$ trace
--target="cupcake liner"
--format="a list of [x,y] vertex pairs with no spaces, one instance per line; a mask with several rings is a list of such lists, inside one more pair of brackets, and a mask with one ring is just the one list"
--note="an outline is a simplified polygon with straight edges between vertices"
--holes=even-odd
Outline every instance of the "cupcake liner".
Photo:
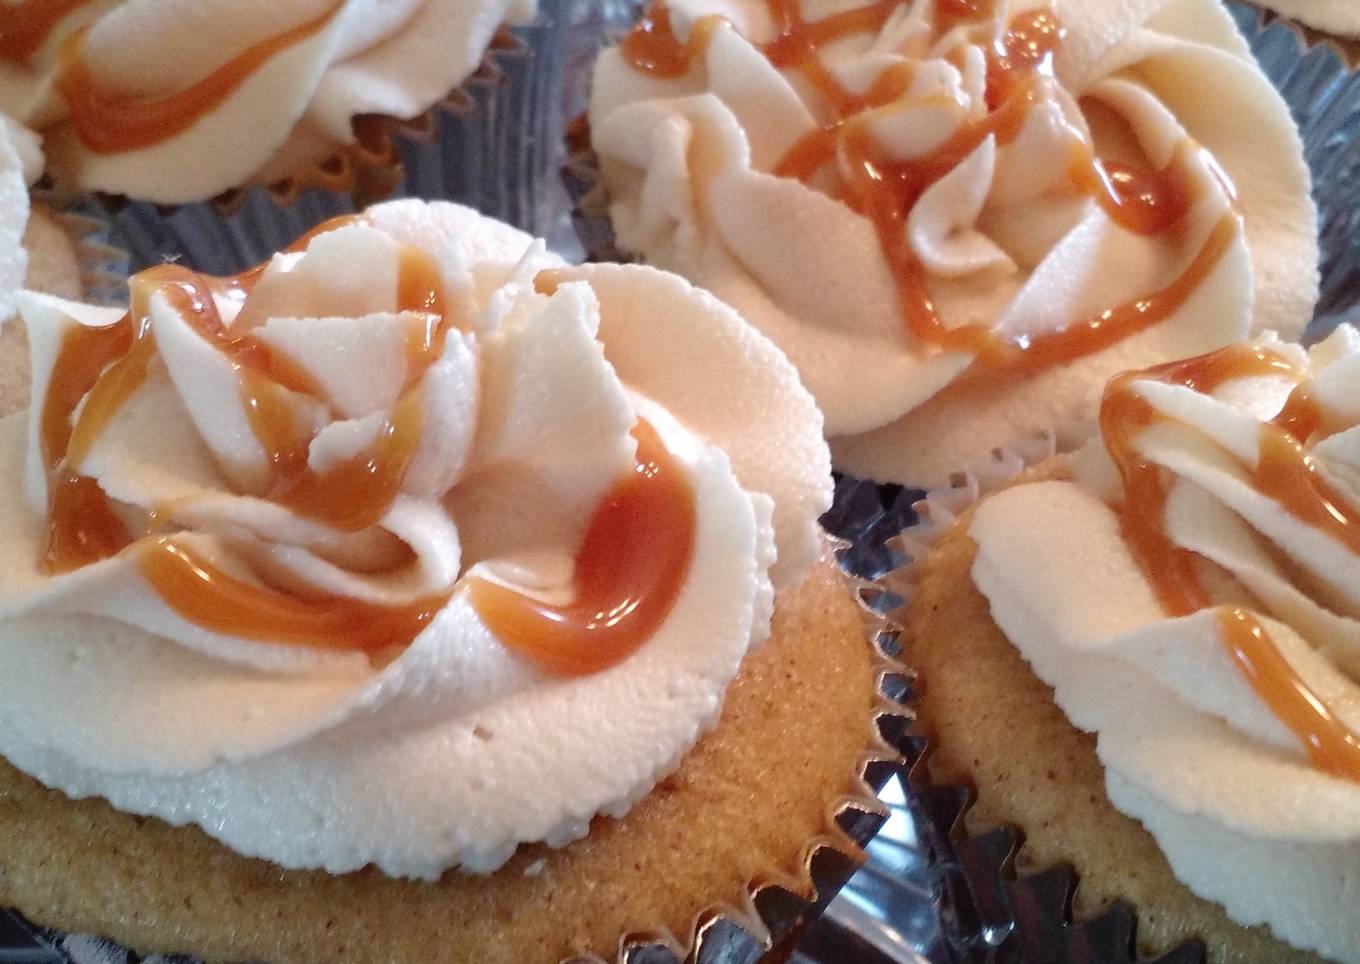
[[[913,949],[934,952],[932,959],[968,964],[1002,961],[1057,962],[1068,964],[1201,964],[1205,959],[1202,945],[1189,941],[1156,958],[1141,958],[1135,950],[1136,914],[1131,906],[1118,902],[1091,918],[1073,915],[1073,898],[1079,883],[1071,867],[1060,865],[1023,873],[1015,867],[1023,846],[1023,834],[1015,828],[997,828],[973,834],[964,821],[976,792],[969,786],[936,783],[929,773],[930,734],[923,726],[913,725],[908,733],[914,752],[906,793],[913,834],[928,859],[931,890],[926,900],[918,899],[915,911],[921,913],[923,903],[934,911],[936,927],[921,929],[935,945]],[[918,497],[907,491],[884,510],[886,517],[907,522],[901,533],[888,541],[888,549],[900,563],[879,580],[901,603],[887,614],[891,624],[902,627],[926,556],[963,513],[980,500],[1010,484],[1025,471],[1058,455],[1056,433],[1048,432],[996,450],[958,471],[947,486]],[[912,689],[906,701],[909,708],[915,696]]]
[[[677,964],[681,961],[721,964],[785,958],[865,862],[865,850],[891,813],[878,794],[885,786],[905,779],[908,720],[903,704],[909,690],[902,667],[896,660],[896,631],[882,613],[882,599],[891,598],[883,586],[849,573],[847,579],[864,615],[865,639],[874,651],[875,697],[869,716],[874,734],[851,769],[852,778],[846,791],[826,808],[824,828],[806,843],[794,874],[770,870],[748,882],[742,903],[715,903],[699,911],[688,934],[676,934],[662,926],[640,928],[621,935],[614,960],[620,964]],[[15,913],[0,911],[0,964],[197,964],[196,959],[181,954],[140,956],[115,943],[92,936],[64,934],[32,926]],[[853,547],[843,539],[828,539],[839,560],[853,553]],[[604,964],[604,957],[588,956],[567,958],[562,964]]]
[[323,220],[356,212],[380,199],[407,196],[458,201],[538,236],[549,236],[568,207],[556,174],[561,140],[560,98],[565,48],[563,40],[567,15],[574,0],[542,0],[539,18],[532,24],[498,30],[476,71],[439,103],[410,121],[368,114],[354,119],[356,140],[325,162],[283,181],[235,190],[208,201],[168,207],[101,194],[72,202],[84,215],[107,222],[111,242],[129,252],[132,272],[177,258],[207,273],[232,274],[259,263]]

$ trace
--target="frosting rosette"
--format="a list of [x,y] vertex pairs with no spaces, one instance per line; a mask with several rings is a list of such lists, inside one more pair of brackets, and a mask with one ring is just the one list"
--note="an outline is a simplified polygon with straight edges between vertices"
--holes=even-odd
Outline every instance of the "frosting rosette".
[[1151,831],[1178,877],[1197,894],[1220,903],[1242,925],[1267,924],[1280,939],[1338,961],[1360,961],[1352,882],[1360,868],[1360,456],[1360,334],[1346,326],[1309,351],[1270,338],[1118,378],[1105,395],[1101,436],[1073,457],[1074,480],[1018,485],[982,502],[969,529],[979,549],[972,573],[998,625],[1023,654],[1074,726],[1095,733],[1110,801]]
[[602,55],[594,72],[590,127],[619,248],[687,277],[731,303],[786,351],[823,410],[837,465],[856,474],[930,488],[971,458],[1021,435],[1089,420],[1104,382],[1116,372],[1202,352],[1269,329],[1296,337],[1316,300],[1316,219],[1297,133],[1286,109],[1217,0],[955,3],[944,0],[673,0],[654,9],[625,42]]
[[532,18],[536,0],[290,0],[286,3],[179,0],[124,0],[116,3],[23,1],[0,7],[0,108],[43,133],[50,167],[63,185],[82,191],[99,191],[162,203],[196,202],[251,182],[273,182],[327,161],[340,146],[356,144],[355,117],[373,114],[409,120],[429,109],[473,73],[500,25]]
[[33,347],[34,406],[0,423],[0,513],[6,520],[0,579],[0,754],[68,796],[102,796],[122,810],[197,825],[241,854],[339,873],[372,864],[390,875],[433,878],[452,866],[491,872],[526,840],[560,845],[584,834],[597,813],[621,815],[675,765],[714,720],[745,652],[768,632],[775,590],[795,584],[820,550],[818,516],[830,505],[829,458],[815,405],[780,352],[725,304],[676,277],[640,266],[568,266],[527,235],[454,204],[398,201],[324,227],[253,271],[225,280],[167,265],[134,277],[128,314],[24,292],[19,308]]

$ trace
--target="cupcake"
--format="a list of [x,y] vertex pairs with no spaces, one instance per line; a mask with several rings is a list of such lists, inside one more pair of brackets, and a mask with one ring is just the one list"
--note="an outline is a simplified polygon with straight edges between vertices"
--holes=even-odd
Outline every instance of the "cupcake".
[[1017,862],[1027,871],[1069,863],[1078,877],[1074,912],[1084,918],[1119,900],[1136,909],[1139,951],[1159,955],[1190,939],[1204,942],[1210,962],[1360,962],[1360,926],[1352,883],[1360,869],[1360,539],[1357,535],[1360,334],[1345,326],[1311,351],[1269,337],[1113,379],[1100,406],[1101,435],[1072,456],[1043,462],[961,515],[917,564],[907,614],[906,658],[920,673],[919,717],[932,742],[931,777],[976,788],[968,830],[1016,825],[1026,837]]
[[535,0],[407,0],[383,5],[322,0],[252,5],[144,0],[96,4],[78,0],[51,4],[19,3],[0,13],[0,107],[43,134],[49,172],[61,188],[78,193],[98,192],[168,205],[202,201],[239,187],[288,181],[350,189],[369,167],[390,167],[395,159],[381,118],[408,120],[420,116],[460,86],[477,69],[497,29],[533,17]]
[[963,462],[1017,437],[1054,426],[1079,438],[1110,375],[1218,347],[1268,329],[1296,337],[1317,298],[1316,216],[1295,125],[1218,0],[1136,4],[1113,2],[998,3],[734,0],[678,0],[653,8],[624,42],[600,56],[594,74],[589,128],[619,249],[715,291],[785,350],[822,408],[837,465],[856,475],[929,488]]
[[879,657],[865,641],[860,611],[817,526],[830,501],[829,459],[816,407],[783,356],[729,307],[676,277],[641,266],[569,266],[528,236],[454,204],[399,200],[325,226],[252,272],[221,279],[170,264],[132,277],[129,314],[29,292],[18,297],[33,348],[35,404],[0,424],[0,513],[6,517],[0,616],[0,900],[45,926],[100,935],[138,949],[262,961],[550,961],[591,953],[611,958],[642,941],[686,951],[724,916],[746,922],[759,942],[770,889],[813,899],[812,856],[850,866],[859,853],[839,822],[875,809],[864,766],[892,755],[877,733]]

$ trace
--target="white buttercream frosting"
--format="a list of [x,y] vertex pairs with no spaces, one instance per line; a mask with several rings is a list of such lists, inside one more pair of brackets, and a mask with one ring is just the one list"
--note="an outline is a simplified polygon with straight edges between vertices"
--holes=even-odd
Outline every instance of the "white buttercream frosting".
[[[830,106],[795,67],[776,68],[760,47],[776,35],[765,0],[670,0],[671,29],[683,40],[710,13],[723,17],[681,77],[657,76],[637,69],[617,48],[603,53],[594,72],[590,122],[619,248],[706,286],[738,309],[788,353],[824,412],[837,464],[857,474],[930,487],[970,458],[1021,435],[1089,418],[1105,380],[1119,371],[1191,355],[1271,329],[1296,337],[1309,316],[1317,293],[1315,216],[1299,140],[1287,111],[1217,0],[1057,0],[1051,5],[1067,32],[1039,97],[1013,141],[989,136],[924,191],[901,227],[945,326],[983,325],[1012,340],[1051,331],[1171,285],[1184,271],[1231,200],[1215,179],[1174,235],[1139,235],[1120,226],[1069,178],[1072,144],[1086,144],[1098,157],[1161,169],[1187,139],[1207,149],[1236,187],[1244,229],[1187,301],[1159,324],[1090,356],[1022,378],[972,367],[969,352],[937,350],[909,334],[873,222],[845,202],[845,149],[806,183],[771,173],[799,140],[833,118]],[[879,29],[826,44],[819,59],[847,91],[860,95],[892,70],[915,70],[903,94],[886,106],[857,115],[889,162],[920,158],[989,112],[984,98],[987,51],[1003,37],[1009,18],[1044,6],[1034,0],[998,4],[994,20],[937,31],[933,0],[903,4]],[[868,0],[828,0],[801,5],[808,22],[865,7]]]
[[[1242,925],[1267,924],[1282,940],[1343,962],[1360,962],[1360,924],[1351,883],[1360,873],[1360,784],[1315,767],[1300,738],[1278,719],[1235,663],[1214,609],[1170,619],[1121,533],[1118,508],[1123,492],[1104,447],[1095,439],[1074,460],[1075,480],[1019,485],[980,504],[969,530],[979,547],[972,578],[990,602],[992,617],[1053,692],[1071,723],[1095,734],[1110,800],[1153,833],[1178,877],[1197,893],[1219,903]],[[1197,555],[1205,585],[1218,605],[1242,606],[1257,615],[1274,645],[1300,679],[1353,732],[1360,722],[1360,557],[1253,487],[1250,472],[1258,461],[1262,422],[1277,417],[1294,386],[1294,378],[1278,374],[1233,379],[1207,395],[1180,384],[1136,380],[1131,387],[1162,415],[1134,439],[1137,455],[1168,473],[1166,531],[1176,545]],[[1266,339],[1261,345],[1293,364],[1327,416],[1328,428],[1307,445],[1318,471],[1349,506],[1360,503],[1360,334],[1346,326],[1310,351]]]
[[0,322],[14,314],[14,295],[23,285],[28,265],[27,253],[23,245],[23,239],[29,216],[29,202],[28,185],[39,176],[34,166],[37,144],[33,135],[0,113]]
[[[255,180],[272,180],[325,160],[338,146],[355,142],[352,119],[367,113],[407,119],[421,114],[465,80],[478,66],[497,28],[507,22],[524,22],[534,15],[537,0],[250,0],[128,0],[91,3],[76,6],[23,62],[0,62],[0,108],[45,133],[50,164],[77,190],[107,192],[164,203],[194,202]],[[90,150],[72,128],[63,99],[54,86],[62,48],[77,30],[86,29],[82,56],[98,89],[106,95],[151,102],[183,92],[260,44],[329,15],[321,27],[265,57],[227,98],[207,111],[187,129],[150,146],[104,154]]]
[[[451,592],[450,599],[409,646],[389,661],[215,633],[178,616],[155,592],[132,550],[55,577],[42,573],[45,492],[35,414],[0,420],[0,755],[52,787],[178,824],[195,823],[237,851],[283,864],[342,872],[373,864],[392,875],[432,878],[451,866],[490,872],[526,840],[559,845],[584,834],[597,813],[621,815],[673,766],[713,721],[747,647],[768,633],[774,590],[796,583],[819,550],[818,516],[830,505],[829,458],[816,408],[784,356],[730,308],[676,277],[641,266],[567,266],[527,235],[452,204],[401,201],[372,208],[358,221],[314,237],[304,252],[275,256],[247,300],[215,296],[230,332],[243,327],[306,370],[323,400],[293,395],[294,416],[317,429],[308,460],[318,471],[364,446],[400,396],[419,398],[424,430],[399,494],[375,526],[345,533],[269,501],[260,488],[267,468],[227,358],[191,329],[162,293],[148,300],[157,353],[142,384],[121,406],[78,466],[131,518],[157,511],[157,527],[227,572],[304,598],[318,594],[395,604]],[[693,555],[677,600],[658,630],[628,659],[589,675],[556,676],[497,639],[462,590],[470,577],[489,579],[552,602],[570,599],[574,558],[600,500],[633,463],[632,425],[641,417],[655,428],[687,477],[696,501]],[[452,324],[440,356],[405,394],[407,318],[395,309],[403,245],[434,256]],[[116,312],[25,292],[19,306],[33,346],[35,400],[45,398],[60,340],[74,327],[113,324]],[[541,270],[554,269],[552,294],[534,287]]]

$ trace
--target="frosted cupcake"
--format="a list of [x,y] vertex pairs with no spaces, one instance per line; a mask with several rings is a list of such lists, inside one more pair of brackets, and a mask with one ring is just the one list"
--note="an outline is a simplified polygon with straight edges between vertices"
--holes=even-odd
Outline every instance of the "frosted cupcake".
[[676,2],[655,7],[623,44],[601,55],[592,81],[591,132],[620,249],[688,277],[731,303],[787,352],[822,408],[838,466],[860,475],[930,488],[971,457],[1026,433],[1088,422],[1104,382],[1116,372],[1219,347],[1268,328],[1296,336],[1316,300],[1317,225],[1294,123],[1219,3],[997,3],[741,0]]
[[1077,870],[1079,917],[1121,898],[1137,910],[1141,951],[1158,954],[1189,938],[1205,941],[1211,962],[1360,961],[1355,897],[1350,884],[1360,866],[1360,599],[1357,595],[1360,407],[1360,334],[1347,326],[1310,351],[1269,339],[1118,377],[1106,392],[1100,414],[1101,436],[1067,461],[1045,463],[964,515],[923,561],[909,612],[909,659],[922,673],[921,719],[934,736],[933,776],[977,787],[970,829],[1015,824],[1027,835],[1020,861],[1027,869],[1068,862]]
[[290,179],[339,187],[366,166],[389,166],[394,162],[378,117],[410,119],[426,112],[474,73],[499,26],[532,18],[535,0],[406,0],[385,4],[307,0],[250,4],[172,0],[40,3],[29,0],[0,11],[0,107],[43,134],[49,170],[61,187],[81,193],[100,192],[170,205],[205,200],[235,188]]
[[811,897],[808,856],[824,846],[856,855],[832,814],[849,800],[868,808],[863,761],[888,754],[875,734],[875,663],[853,599],[825,553],[817,521],[830,502],[829,461],[817,410],[784,357],[730,308],[675,277],[644,267],[567,266],[526,235],[455,205],[400,201],[324,227],[255,271],[226,280],[167,265],[133,277],[130,314],[25,292],[19,306],[33,346],[34,406],[0,425],[0,513],[6,520],[0,584],[0,776],[9,805],[0,815],[0,899],[47,925],[101,934],[135,947],[248,960],[552,960],[590,952],[611,956],[637,933],[686,949],[715,905],[750,909],[752,887],[773,881]]

